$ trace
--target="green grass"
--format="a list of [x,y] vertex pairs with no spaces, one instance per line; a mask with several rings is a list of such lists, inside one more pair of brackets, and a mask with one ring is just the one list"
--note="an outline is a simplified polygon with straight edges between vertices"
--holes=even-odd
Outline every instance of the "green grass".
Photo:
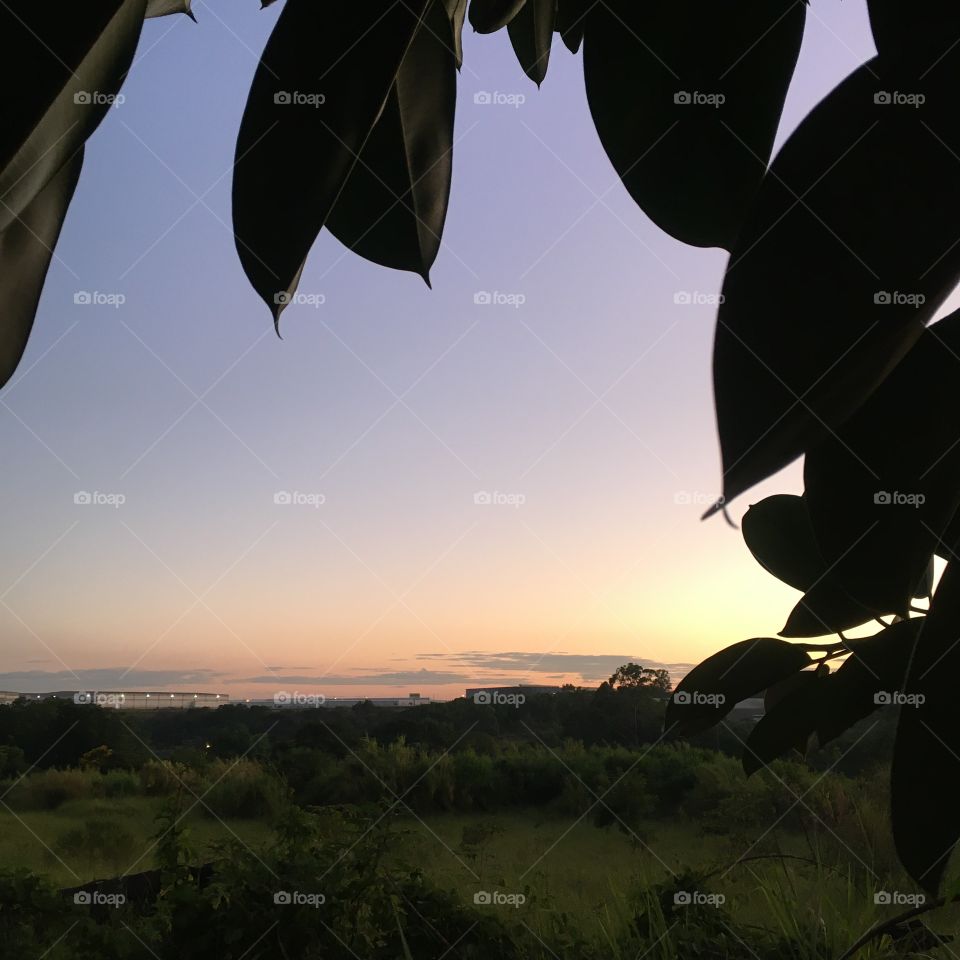
[[[52,811],[12,811],[0,808],[0,862],[45,874],[57,885],[74,886],[94,879],[154,869],[155,864],[152,846],[157,827],[154,819],[163,801],[157,798],[131,797],[119,799],[85,799],[69,801]],[[256,848],[271,840],[272,830],[265,822],[246,819],[216,819],[202,815],[197,807],[186,816],[184,822],[189,831],[190,842],[202,861],[209,853],[211,842],[235,836]],[[83,844],[63,846],[64,837],[91,822],[107,822],[112,829],[112,840],[105,849],[83,850]]]
[[[725,908],[741,922],[770,930],[801,945],[796,960],[837,956],[874,923],[891,917],[907,908],[874,905],[873,894],[878,889],[909,891],[916,889],[902,876],[855,879],[848,865],[773,859],[752,861],[723,871],[746,851],[749,841],[704,834],[689,820],[668,825],[652,820],[641,829],[642,845],[615,828],[595,828],[588,818],[574,824],[572,818],[549,818],[531,814],[451,815],[430,818],[425,824],[411,818],[404,853],[406,860],[419,865],[430,878],[471,904],[476,891],[526,892],[529,901],[523,907],[486,908],[518,911],[516,916],[536,930],[544,928],[549,912],[561,912],[576,918],[576,927],[597,943],[613,939],[631,921],[637,904],[657,914],[658,904],[638,893],[687,868],[720,868],[703,889],[726,896]],[[812,854],[807,840],[800,835],[770,834],[749,855],[778,852],[808,858]],[[481,822],[499,827],[484,848],[483,863],[461,846],[464,832]],[[937,911],[929,925],[941,933],[957,933],[960,908]],[[888,945],[876,945],[860,953],[861,960],[893,956]],[[665,937],[662,958],[670,958],[671,938]],[[930,956],[953,956],[945,947]],[[649,960],[660,957],[655,949]]]

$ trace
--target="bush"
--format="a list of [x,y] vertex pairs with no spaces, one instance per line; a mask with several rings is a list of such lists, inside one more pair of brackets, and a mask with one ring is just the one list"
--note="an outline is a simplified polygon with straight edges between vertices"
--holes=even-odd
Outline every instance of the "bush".
[[135,773],[124,770],[113,770],[103,775],[99,785],[102,795],[106,798],[128,797],[137,794],[140,789],[140,781]]
[[285,796],[285,791],[280,781],[269,773],[255,761],[247,760],[231,763],[219,760],[211,764],[208,772],[210,787],[197,793],[203,798],[200,807],[208,816],[248,818],[270,818],[281,810]]
[[94,792],[94,782],[99,776],[92,772],[71,769],[65,770],[49,769],[34,773],[17,782],[10,790],[8,795],[11,806],[24,810],[55,810],[67,801],[90,798]]

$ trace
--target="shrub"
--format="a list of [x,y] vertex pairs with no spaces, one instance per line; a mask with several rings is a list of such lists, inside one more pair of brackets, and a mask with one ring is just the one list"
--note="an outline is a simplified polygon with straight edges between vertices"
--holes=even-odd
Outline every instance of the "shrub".
[[230,763],[218,760],[211,764],[208,773],[211,786],[199,792],[203,802],[198,806],[209,816],[248,818],[260,818],[271,817],[278,813],[283,803],[285,792],[280,781],[254,761],[246,760]]
[[98,775],[92,772],[71,769],[65,770],[50,769],[34,773],[17,782],[11,789],[8,795],[11,805],[18,809],[29,810],[55,810],[67,801],[90,798],[94,792],[94,781]]

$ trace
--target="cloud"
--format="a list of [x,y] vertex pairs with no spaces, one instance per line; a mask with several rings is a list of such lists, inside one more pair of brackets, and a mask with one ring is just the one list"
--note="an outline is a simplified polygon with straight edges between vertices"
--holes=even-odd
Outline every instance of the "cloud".
[[466,651],[462,653],[427,653],[418,655],[418,659],[474,666],[476,669],[489,671],[533,673],[557,679],[570,675],[578,675],[585,681],[600,681],[608,679],[618,666],[631,661],[652,669],[666,669],[673,677],[682,676],[694,666],[687,663],[664,663],[633,654],[575,654],[559,652],[538,652],[524,651],[504,652]]
[[183,670],[130,670],[127,666],[55,671],[35,670],[14,671],[0,673],[0,687],[17,692],[47,692],[52,690],[153,688],[171,686],[179,686],[192,689],[198,686],[222,685],[224,676],[221,672],[205,669]]
[[412,690],[419,686],[459,684],[468,684],[473,678],[472,674],[428,670],[424,668],[417,670],[381,672],[368,668],[362,668],[363,672],[352,675],[295,674],[263,675],[235,679],[234,683],[281,684],[300,684],[318,687],[351,685],[349,686],[378,685],[409,686]]

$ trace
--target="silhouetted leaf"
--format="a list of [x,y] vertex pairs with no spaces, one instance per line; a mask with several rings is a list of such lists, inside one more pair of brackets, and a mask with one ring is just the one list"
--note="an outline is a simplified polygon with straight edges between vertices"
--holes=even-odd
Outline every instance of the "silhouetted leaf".
[[765,703],[765,714],[752,729],[743,748],[742,763],[747,776],[794,749],[805,752],[809,739],[815,728],[819,696],[830,670],[825,664],[815,670],[805,670],[789,679],[790,685],[784,695],[770,704]]
[[326,220],[327,229],[350,249],[374,263],[420,273],[429,284],[429,270],[439,249],[450,190],[456,84],[455,58],[451,25],[443,6],[434,2],[414,36],[381,113]]
[[146,0],[91,0],[83,3],[54,5],[36,0],[14,0],[0,5],[0,30],[4,54],[0,61],[0,88],[3,92],[3,124],[0,128],[0,230],[5,230],[20,215],[91,135],[113,103],[132,60],[144,19]]
[[820,745],[828,743],[882,706],[885,697],[903,689],[907,664],[915,642],[924,621],[922,616],[894,624],[872,636],[848,641],[851,652],[821,690],[816,731]]
[[546,76],[556,16],[556,0],[527,0],[508,24],[508,33],[517,59],[527,76],[539,86]]
[[914,594],[914,598],[919,599],[928,599],[932,594],[935,575],[935,569],[934,558],[931,557],[923,574]]
[[[960,412],[955,403],[955,384],[960,378],[960,311],[927,329],[904,359],[853,416],[808,452],[804,468],[805,496],[817,541],[834,579],[851,597],[878,613],[906,615],[912,598],[922,591],[934,550],[960,502]],[[917,416],[922,411],[933,411],[933,416]]]
[[960,835],[960,721],[956,684],[960,662],[960,567],[950,562],[940,580],[911,659],[905,689],[908,702],[901,706],[891,770],[891,808],[894,839],[899,858],[909,875],[933,896],[937,893],[948,860]]
[[860,604],[835,583],[831,572],[814,584],[794,606],[780,635],[787,638],[810,638],[841,632],[868,622],[874,618],[873,612]]
[[524,5],[527,0],[471,0],[468,14],[469,22],[475,31],[482,34],[487,34],[497,31],[510,23]]
[[459,71],[463,61],[462,38],[462,32],[467,10],[467,0],[444,0],[445,7],[452,27],[456,67]]
[[277,318],[296,287],[308,252],[336,200],[390,94],[407,49],[428,5],[441,0],[420,0],[413,9],[402,3],[385,7],[370,0],[360,0],[338,8],[334,16],[326,5],[307,0],[287,0],[265,49],[253,81],[238,136],[233,185],[233,216],[237,250],[249,280]]
[[191,0],[147,0],[146,12],[145,14],[146,18],[152,18],[165,16],[179,13],[187,16],[196,23],[196,19],[191,8]]
[[818,548],[805,501],[801,496],[783,494],[771,496],[750,507],[741,519],[741,532],[750,551],[763,568],[790,586],[805,592],[824,576],[827,566]]
[[0,233],[0,386],[4,385],[16,369],[27,343],[51,258],[80,173],[84,151],[82,146],[31,202],[17,219]]
[[723,718],[737,703],[798,672],[812,662],[807,653],[798,646],[776,638],[756,638],[736,643],[704,660],[682,679],[672,694],[666,709],[664,727],[668,733],[685,736],[707,729]]
[[718,319],[714,353],[715,398],[723,459],[725,503],[810,449],[853,414],[919,338],[924,326],[960,278],[960,246],[955,243],[960,204],[957,158],[960,153],[960,113],[956,110],[955,77],[960,56],[959,48],[918,74],[899,61],[893,67],[877,57],[852,74],[805,119],[776,157],[728,264]]
[[960,8],[951,0],[925,0],[921,3],[908,3],[903,0],[867,0],[871,28],[878,53],[888,59],[907,57],[919,58],[928,65],[936,61],[955,44],[960,24]]
[[555,30],[559,33],[564,44],[571,53],[577,54],[583,39],[587,14],[593,0],[557,0],[557,8]]
[[806,7],[803,0],[740,0],[736,4],[705,3],[700,0],[658,0],[654,2],[607,0],[590,6],[584,32],[584,71],[589,105],[600,139],[617,173],[635,201],[659,227],[681,241],[699,246],[732,247],[767,165],[802,38]]

